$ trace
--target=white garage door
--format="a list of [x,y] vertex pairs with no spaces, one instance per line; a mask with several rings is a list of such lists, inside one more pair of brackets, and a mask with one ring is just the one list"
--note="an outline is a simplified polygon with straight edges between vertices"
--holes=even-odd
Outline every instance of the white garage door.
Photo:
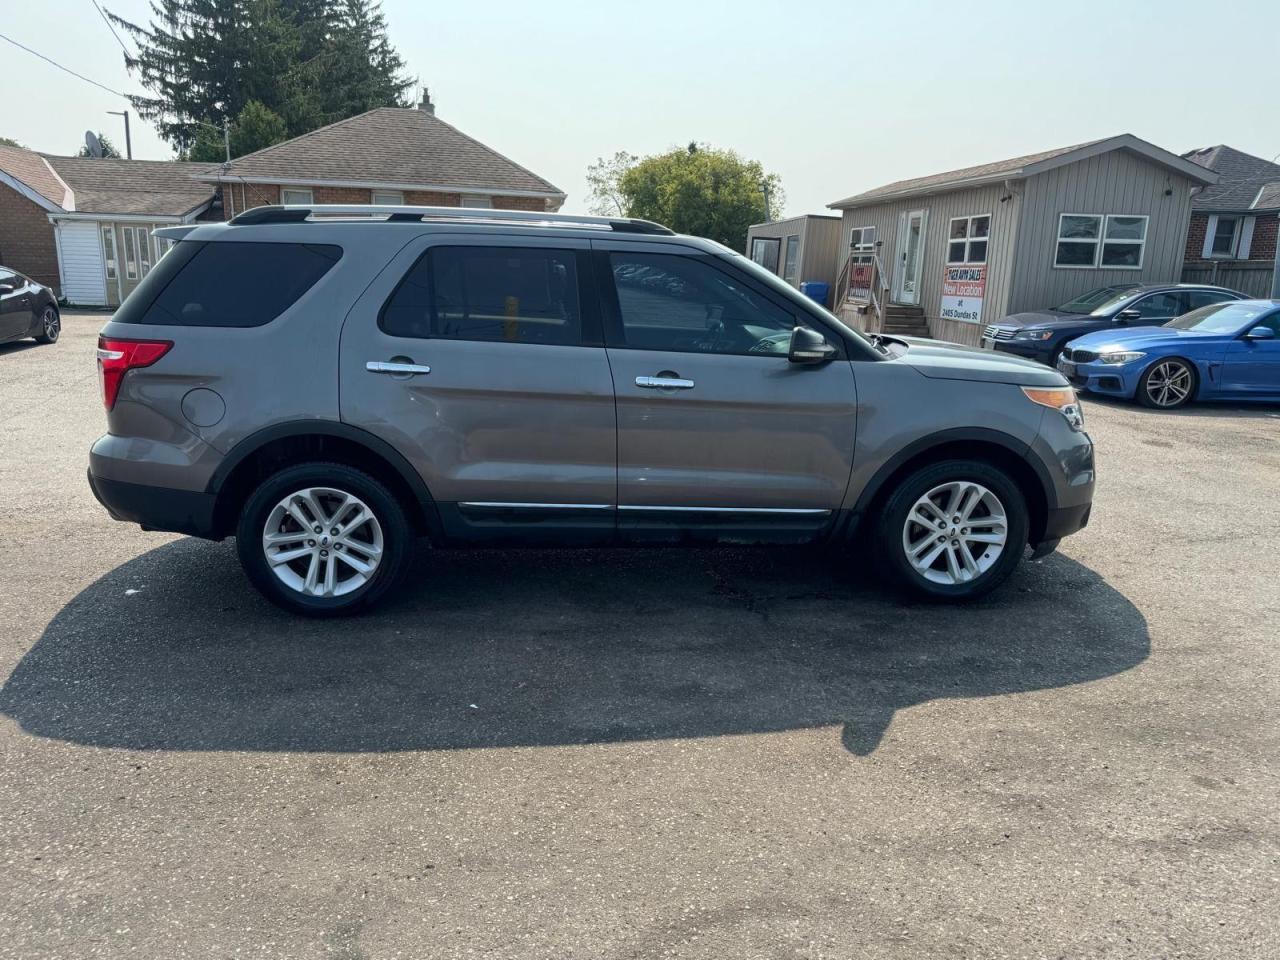
[[61,221],[58,225],[58,238],[62,276],[62,294],[70,303],[84,305],[103,305],[107,303],[98,223],[90,221]]

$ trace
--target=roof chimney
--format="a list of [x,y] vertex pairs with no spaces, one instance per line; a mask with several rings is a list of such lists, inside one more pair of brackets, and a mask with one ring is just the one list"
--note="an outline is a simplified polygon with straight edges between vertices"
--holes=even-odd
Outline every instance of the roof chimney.
[[417,108],[431,115],[435,115],[435,107],[430,98],[427,87],[423,87],[422,94],[422,99]]

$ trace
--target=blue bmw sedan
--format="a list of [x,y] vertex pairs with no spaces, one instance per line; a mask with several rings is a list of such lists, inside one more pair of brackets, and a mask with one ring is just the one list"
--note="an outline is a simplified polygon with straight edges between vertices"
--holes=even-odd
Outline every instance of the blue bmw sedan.
[[1173,409],[1193,400],[1280,401],[1280,300],[1245,300],[1211,305],[1191,311],[1163,325],[1094,332],[1069,342],[1056,366],[1076,386],[1088,392],[1136,400],[1149,407]]

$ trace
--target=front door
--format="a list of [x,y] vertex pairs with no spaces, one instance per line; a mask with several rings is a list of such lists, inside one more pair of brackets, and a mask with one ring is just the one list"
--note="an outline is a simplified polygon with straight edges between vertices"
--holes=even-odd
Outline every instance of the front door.
[[643,538],[682,537],[702,529],[714,535],[755,539],[806,539],[827,526],[843,498],[851,471],[856,417],[856,399],[852,367],[844,358],[813,367],[788,362],[789,335],[798,322],[819,325],[722,259],[711,255],[671,253],[671,246],[592,240],[605,307],[606,337],[617,402],[619,528],[624,534]]
[[[1247,330],[1229,344],[1225,353],[1222,378],[1224,392],[1244,397],[1271,398],[1280,397],[1280,311],[1252,323]],[[1248,332],[1257,327],[1273,330],[1274,337],[1268,339],[1247,337]]]
[[612,537],[616,502],[616,429],[612,379],[599,331],[598,303],[594,291],[582,294],[590,267],[587,241],[502,235],[457,236],[434,234],[409,243],[360,297],[344,323],[340,350],[341,420],[377,435],[401,452],[420,473],[450,534],[466,538],[511,537],[513,527],[537,539],[544,534],[577,532],[589,540]]
[[30,293],[25,277],[10,271],[0,269],[0,342],[26,335],[32,326],[31,302]]
[[927,211],[917,210],[902,215],[898,238],[894,301],[901,304],[918,305],[921,298],[920,287],[921,281]]

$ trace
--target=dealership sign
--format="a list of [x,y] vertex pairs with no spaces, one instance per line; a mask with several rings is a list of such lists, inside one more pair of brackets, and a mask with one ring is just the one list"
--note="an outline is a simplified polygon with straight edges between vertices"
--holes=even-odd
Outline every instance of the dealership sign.
[[949,265],[944,268],[940,317],[949,320],[972,323],[980,323],[985,292],[987,266],[984,264]]

